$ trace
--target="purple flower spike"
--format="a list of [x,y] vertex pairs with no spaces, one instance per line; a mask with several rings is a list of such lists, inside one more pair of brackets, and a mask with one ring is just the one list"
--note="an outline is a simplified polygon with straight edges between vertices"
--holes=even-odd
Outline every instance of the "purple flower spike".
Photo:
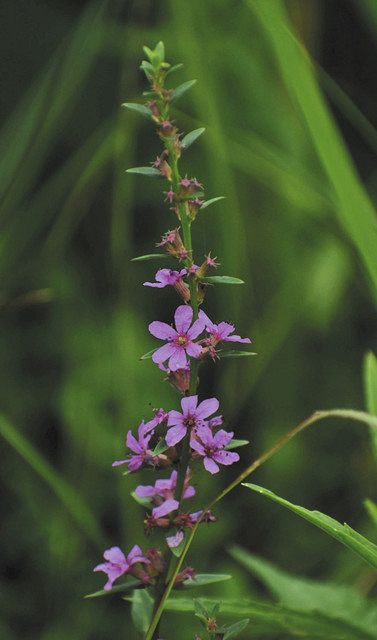
[[129,572],[134,564],[139,563],[149,564],[149,560],[143,555],[142,551],[138,545],[135,545],[126,557],[119,547],[112,547],[104,552],[104,557],[107,562],[97,565],[94,569],[94,571],[102,571],[107,574],[108,580],[104,587],[105,590],[111,590],[114,581],[122,575]]
[[169,412],[168,427],[171,427],[166,434],[166,442],[169,446],[173,446],[182,440],[185,436],[189,428],[191,430],[205,424],[204,420],[219,409],[219,401],[215,398],[208,399],[203,401],[198,405],[198,395],[184,397],[181,401],[182,413],[173,410]]
[[163,340],[167,340],[167,343],[155,351],[152,356],[152,360],[159,365],[169,360],[168,366],[171,371],[175,371],[187,367],[187,355],[196,358],[200,357],[201,351],[201,346],[192,341],[202,333],[205,323],[202,319],[197,319],[191,326],[193,315],[193,311],[190,306],[182,305],[175,310],[175,323],[176,329],[163,322],[157,321],[152,322],[149,326],[149,330],[152,335]]
[[239,454],[224,450],[224,447],[229,443],[233,436],[233,432],[227,432],[224,430],[219,430],[215,435],[207,425],[198,428],[195,433],[195,436],[191,438],[190,447],[202,457],[205,469],[212,474],[219,473],[219,467],[217,463],[225,465],[231,465],[239,460]]
[[174,286],[187,274],[187,270],[183,269],[179,272],[174,270],[168,269],[159,269],[155,275],[156,283],[146,282],[142,285],[157,288],[163,288],[167,286]]
[[127,463],[129,471],[133,472],[140,468],[144,462],[151,458],[151,452],[148,448],[149,442],[153,434],[152,431],[155,425],[150,426],[153,420],[148,423],[143,422],[139,425],[138,432],[138,439],[135,438],[131,430],[127,432],[126,441],[126,446],[136,455],[132,455],[128,458],[123,460],[114,461],[112,465],[114,467]]

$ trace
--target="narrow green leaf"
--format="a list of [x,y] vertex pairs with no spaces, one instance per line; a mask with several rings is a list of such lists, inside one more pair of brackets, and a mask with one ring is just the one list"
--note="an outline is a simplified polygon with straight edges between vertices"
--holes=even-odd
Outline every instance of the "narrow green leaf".
[[152,452],[152,456],[156,456],[166,451],[169,447],[166,443],[164,439],[162,438],[158,443]]
[[[154,72],[154,68],[152,64],[150,62],[143,60],[141,63],[140,68],[145,74],[148,79],[152,79]],[[142,95],[145,95],[144,91]],[[149,112],[149,118],[151,114]]]
[[134,589],[141,584],[139,580],[131,580],[126,582],[113,586],[111,590],[101,590],[84,596],[85,599],[89,599],[106,596],[110,596],[115,594],[124,592],[128,590]]
[[149,177],[158,178],[162,178],[161,174],[157,168],[151,167],[145,166],[147,167],[136,167],[130,168],[126,170],[126,173],[133,174],[138,174],[143,175]]
[[147,589],[139,589],[134,591],[132,598],[131,613],[131,618],[136,629],[141,633],[145,634],[149,626],[153,610],[153,599],[148,592]]
[[299,40],[294,34],[285,3],[281,0],[270,2],[256,2],[248,0],[248,6],[260,19],[280,69],[286,88],[301,111],[319,159],[326,173],[336,196],[337,214],[340,223],[357,248],[361,259],[364,263],[374,286],[374,295],[377,289],[376,212],[370,198],[358,175],[351,157],[321,92],[314,71],[314,67],[307,53]]
[[145,508],[150,508],[151,505],[150,500],[146,497],[141,497],[136,494],[135,491],[133,491],[129,493],[131,496],[137,503]]
[[202,279],[204,282],[216,284],[222,284],[237,285],[244,284],[244,281],[240,279],[235,277],[225,276],[210,276]]
[[150,109],[146,106],[141,104],[135,103],[123,103],[121,106],[131,111],[134,111],[138,113],[144,117],[150,120],[152,115]]
[[174,72],[183,68],[183,63],[180,63],[175,65],[169,69],[168,70],[165,75],[166,76],[167,76]]
[[203,617],[205,621],[208,617],[208,612],[206,608],[205,608],[200,600],[196,599],[193,600],[194,610],[196,614],[197,615]]
[[295,610],[316,612],[338,620],[359,626],[361,631],[375,635],[377,622],[377,607],[376,603],[362,595],[356,588],[350,586],[299,577],[290,574],[275,566],[271,563],[237,546],[230,548],[230,555],[268,588],[272,595],[278,599],[280,605],[290,607]]
[[165,49],[163,41],[159,41],[156,46],[153,53],[157,62],[161,64],[165,59]]
[[[205,127],[203,127],[194,130],[185,135],[181,142],[182,146],[186,149],[190,147],[205,131]],[[203,209],[203,204],[202,207]]]
[[196,574],[194,578],[190,578],[183,583],[184,588],[192,588],[225,581],[230,579],[233,577],[228,574]]
[[190,88],[196,84],[197,80],[195,78],[194,80],[188,81],[183,83],[174,89],[172,92],[170,100],[174,101],[182,97]]
[[223,637],[223,640],[230,640],[237,637],[248,625],[250,621],[248,617],[247,619],[242,620],[230,626],[227,630]]
[[370,499],[368,499],[364,501],[364,506],[365,506],[367,510],[369,515],[376,526],[377,528],[377,504]]
[[294,504],[278,496],[272,492],[260,486],[248,483],[241,483],[246,487],[264,496],[294,512],[301,517],[322,530],[353,551],[375,568],[377,568],[377,546],[372,542],[354,530],[346,524],[343,525],[334,519],[327,515],[317,511],[311,511],[303,507]]
[[155,348],[141,356],[140,359],[141,360],[143,360],[151,358],[153,354],[156,350],[158,348]]
[[157,253],[159,254],[147,254],[135,257],[130,260],[132,261],[144,261],[165,259],[168,257],[167,255],[162,253]]
[[226,358],[230,358],[247,357],[254,356],[258,355],[258,354],[254,352],[242,351],[230,350],[232,351],[222,351],[218,354],[221,359]]
[[220,201],[226,198],[224,197],[226,196],[220,196],[209,199],[203,202],[203,203],[201,206],[201,210],[206,208],[209,206],[210,206],[216,202]]
[[[377,360],[375,356],[372,352],[369,352],[364,359],[364,385],[367,409],[369,413],[377,416]],[[377,429],[371,429],[371,434],[372,444],[375,458],[377,462]]]
[[[317,612],[295,611],[288,607],[264,602],[245,599],[231,600],[221,600],[221,612],[223,616],[248,616],[254,626],[258,625],[258,631],[273,633],[284,633],[284,637],[289,634],[295,637],[306,638],[312,640],[376,640],[376,635],[362,631],[359,627],[329,617]],[[186,613],[192,613],[194,609],[194,602],[191,598],[175,596],[168,599],[165,605],[167,611]],[[197,617],[205,620],[208,615],[207,611],[217,602],[213,599],[201,598],[200,603],[200,608],[195,608]]]
[[71,486],[41,455],[11,423],[6,420],[3,416],[0,416],[0,434],[34,470],[46,483],[64,505],[78,525],[95,544],[102,547],[104,543],[104,537],[93,514],[85,502],[76,489]]
[[232,439],[229,443],[225,448],[227,450],[229,450],[247,445],[251,443],[247,440],[239,439]]

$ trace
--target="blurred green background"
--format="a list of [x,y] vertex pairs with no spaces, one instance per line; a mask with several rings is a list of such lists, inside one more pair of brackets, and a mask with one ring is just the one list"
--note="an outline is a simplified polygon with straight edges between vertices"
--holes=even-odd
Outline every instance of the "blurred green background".
[[[233,2],[224,0],[77,2],[73,0],[2,0],[0,176],[0,292],[2,487],[1,561],[2,565],[0,637],[5,640],[102,640],[109,637],[137,638],[130,627],[129,606],[120,599],[83,600],[82,595],[102,587],[103,577],[91,572],[106,547],[117,544],[126,549],[142,538],[142,510],[127,495],[139,482],[111,468],[112,461],[123,456],[124,434],[154,407],[174,408],[178,398],[151,363],[138,358],[155,345],[146,328],[151,319],[170,320],[178,300],[171,291],[146,290],[140,285],[155,272],[155,263],[130,263],[131,257],[151,251],[163,232],[176,225],[156,182],[125,175],[125,168],[153,161],[160,147],[151,125],[120,108],[122,101],[137,101],[146,84],[138,70],[143,47],[164,39],[168,61],[186,65],[173,82],[197,78],[197,86],[177,105],[176,118],[184,132],[205,125],[208,132],[183,158],[183,168],[205,182],[207,198],[223,194],[227,199],[202,212],[193,230],[198,259],[209,250],[219,257],[222,273],[242,277],[247,285],[212,289],[205,304],[210,317],[234,321],[240,334],[252,336],[257,357],[208,365],[202,377],[201,395],[219,395],[226,422],[252,445],[241,450],[243,467],[283,433],[317,408],[364,408],[362,369],[365,353],[376,345],[375,309],[377,274],[377,250],[373,199],[377,191],[375,156],[377,141],[375,65],[377,34],[377,5],[374,0]],[[230,572],[237,578],[218,587],[216,594],[262,594],[259,586],[227,554],[233,541],[297,574],[363,585],[368,571],[355,556],[301,521],[241,487],[219,505],[217,528],[203,527],[192,549],[190,563],[202,571]],[[375,467],[367,429],[356,424],[327,421],[296,439],[251,478],[284,496],[368,532],[362,499],[376,498]],[[190,638],[198,628],[192,617],[168,614],[165,637]],[[237,474],[231,467],[217,477],[200,480],[200,495],[209,499]],[[316,82],[299,47],[286,29],[288,23],[318,64]]]

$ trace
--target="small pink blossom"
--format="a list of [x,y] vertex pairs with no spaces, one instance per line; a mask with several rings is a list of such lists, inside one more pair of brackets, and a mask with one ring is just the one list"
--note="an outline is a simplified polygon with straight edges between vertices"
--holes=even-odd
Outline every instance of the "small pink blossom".
[[169,203],[173,203],[175,196],[176,195],[174,191],[170,189],[169,191],[164,192],[164,193],[166,196],[165,201],[168,201]]
[[184,535],[183,531],[179,530],[172,536],[168,536],[166,539],[167,543],[170,548],[175,548],[179,546],[183,540],[184,539]]
[[167,286],[175,286],[178,282],[182,281],[182,277],[184,277],[187,273],[187,269],[182,269],[181,271],[177,271],[169,269],[164,269],[157,270],[155,277],[156,282],[153,283],[149,282],[143,282],[144,286],[159,288],[163,288]]
[[97,565],[94,569],[94,571],[102,571],[107,574],[108,580],[103,588],[106,590],[110,590],[115,580],[126,573],[132,572],[132,567],[137,563],[149,564],[149,560],[143,555],[142,551],[138,545],[135,545],[126,557],[119,547],[112,547],[104,552],[104,557],[107,562]]
[[169,429],[166,435],[166,442],[169,446],[173,446],[182,440],[185,436],[188,430],[191,431],[205,424],[205,419],[218,410],[219,406],[219,402],[216,398],[212,398],[202,401],[198,406],[198,395],[184,397],[181,401],[182,413],[174,410],[169,412],[168,425]]
[[210,252],[209,254],[205,256],[205,265],[208,267],[212,268],[216,268],[221,265],[219,264],[221,263],[216,262],[217,258],[215,257],[216,258],[211,257],[211,256]]
[[158,422],[159,418],[156,417],[147,423],[142,422],[138,428],[138,436],[137,440],[130,429],[128,432],[126,438],[126,447],[134,453],[127,459],[114,461],[112,464],[113,467],[127,464],[129,472],[133,472],[137,470],[144,464],[152,464],[158,461],[158,457],[154,457],[148,445],[153,434],[153,430]]
[[205,339],[204,343],[211,347],[215,347],[220,342],[236,342],[248,344],[252,341],[248,338],[242,338],[238,335],[231,335],[235,330],[234,325],[223,321],[218,324],[212,322],[204,311],[200,309],[199,314],[199,318],[205,323],[206,329],[209,334],[209,337]]
[[152,356],[152,359],[158,366],[168,360],[168,366],[171,371],[175,371],[187,367],[187,355],[197,359],[201,353],[201,348],[199,344],[192,341],[202,333],[204,326],[204,321],[199,319],[195,320],[191,327],[193,316],[193,311],[190,306],[182,305],[175,310],[175,329],[169,325],[163,322],[157,321],[152,322],[149,326],[149,330],[152,335],[163,340],[167,340],[167,343],[155,351]]
[[231,465],[239,460],[239,455],[234,452],[224,450],[231,440],[233,436],[233,432],[227,432],[224,430],[220,430],[214,435],[208,425],[204,425],[199,427],[196,431],[194,437],[191,438],[190,446],[199,456],[203,457],[204,468],[212,474],[219,473],[219,468],[218,464]]
[[181,179],[179,184],[183,187],[185,188],[189,188],[191,185],[191,180],[187,178],[187,174],[185,177]]

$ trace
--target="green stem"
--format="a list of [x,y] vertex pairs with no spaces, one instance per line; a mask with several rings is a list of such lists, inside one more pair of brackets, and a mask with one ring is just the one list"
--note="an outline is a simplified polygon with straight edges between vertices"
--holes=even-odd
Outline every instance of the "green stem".
[[[178,470],[175,497],[181,506],[184,490],[184,486],[190,459],[190,431],[188,431],[182,443],[180,455],[180,465]],[[188,208],[187,203],[178,203],[179,216],[181,223],[184,246],[188,252],[188,257],[184,264],[190,267],[193,263],[193,254],[191,230],[191,222],[188,215]],[[173,556],[169,551],[169,557],[166,557],[166,569],[160,579],[156,592],[154,605],[153,616],[159,611],[165,592],[167,579],[170,573]],[[167,139],[165,145],[169,152],[170,164],[172,171],[172,187],[175,193],[179,192],[181,178],[178,167],[178,159],[173,144],[172,146]],[[189,281],[190,293],[190,304],[193,310],[193,320],[197,318],[199,309],[197,284],[195,278],[191,276]],[[196,393],[198,384],[198,360],[190,358],[190,376],[189,395],[193,395]],[[158,640],[161,615],[153,634],[152,640]]]

